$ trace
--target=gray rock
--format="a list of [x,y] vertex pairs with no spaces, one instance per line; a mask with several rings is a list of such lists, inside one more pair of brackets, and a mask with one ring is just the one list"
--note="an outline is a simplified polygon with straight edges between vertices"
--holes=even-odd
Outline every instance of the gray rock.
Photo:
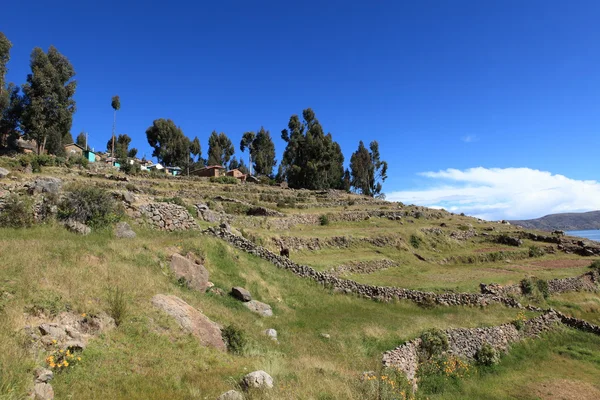
[[47,383],[53,379],[53,373],[51,370],[44,368],[40,368],[35,370],[35,383]]
[[266,304],[256,300],[252,300],[244,303],[245,306],[252,311],[262,316],[267,317],[273,316],[273,313],[270,305]]
[[51,337],[52,339],[59,340],[65,339],[67,335],[65,329],[61,326],[55,323],[44,323],[39,326],[39,330],[42,335]]
[[8,171],[8,170],[4,168],[0,168],[0,179],[3,178],[7,177],[10,173],[10,171]]
[[203,292],[205,292],[209,285],[209,274],[205,267],[192,260],[193,255],[189,254],[187,258],[177,253],[172,255],[171,260],[170,267],[177,279],[183,279],[188,287]]
[[272,339],[276,341],[277,341],[277,338],[278,334],[276,330],[271,328],[264,331],[265,335],[269,336]]
[[321,333],[320,335],[321,337],[326,339],[330,339],[331,336],[329,334],[325,333]]
[[128,191],[124,193],[122,197],[124,201],[128,204],[132,204],[136,202],[137,199],[136,196],[131,193],[131,192]]
[[39,177],[30,185],[29,190],[30,194],[45,193],[58,194],[62,188],[63,181],[61,179],[53,177]]
[[69,341],[68,341],[62,346],[63,350],[81,351],[85,349],[86,346],[84,342],[79,340],[71,340]]
[[230,391],[224,393],[220,395],[217,399],[218,400],[244,400],[244,399],[243,395],[239,392],[234,390],[230,390]]
[[91,228],[84,224],[73,220],[69,220],[64,223],[65,228],[74,233],[86,236],[90,234],[91,232]]
[[252,389],[250,388],[261,389],[269,389],[273,388],[273,378],[269,374],[262,370],[258,370],[245,375],[241,382],[241,386],[246,389]]
[[221,330],[219,326],[199,311],[192,307],[181,299],[175,296],[158,294],[152,298],[152,304],[174,318],[182,328],[198,338],[201,344],[205,346],[210,346],[225,351],[226,347],[221,335]]
[[115,236],[118,238],[134,238],[136,237],[136,233],[135,233],[127,222],[118,222],[115,228]]
[[35,400],[53,400],[54,398],[54,392],[52,387],[49,383],[39,382],[40,383],[35,383],[34,387],[34,391],[33,395]]
[[250,292],[244,288],[240,287],[233,287],[231,291],[231,294],[236,298],[244,302],[248,302],[252,300],[252,298]]

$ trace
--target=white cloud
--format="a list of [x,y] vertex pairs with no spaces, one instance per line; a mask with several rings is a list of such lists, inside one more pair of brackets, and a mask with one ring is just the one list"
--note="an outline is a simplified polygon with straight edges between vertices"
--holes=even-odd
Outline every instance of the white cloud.
[[480,139],[475,135],[468,135],[461,137],[461,140],[466,143],[470,143],[478,141]]
[[386,194],[388,200],[439,208],[444,208],[449,211],[459,212],[489,220],[508,219],[522,219],[535,218],[554,213],[590,211],[600,209],[600,183],[596,181],[586,181],[570,179],[564,176],[527,168],[488,168],[479,167],[464,170],[450,169],[434,172],[426,172],[418,174],[432,180],[428,189],[397,191]]

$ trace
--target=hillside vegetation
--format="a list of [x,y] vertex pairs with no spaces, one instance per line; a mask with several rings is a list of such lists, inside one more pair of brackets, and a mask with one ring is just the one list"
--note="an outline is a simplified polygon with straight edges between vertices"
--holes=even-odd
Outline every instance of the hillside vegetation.
[[548,215],[537,219],[525,220],[518,220],[512,221],[510,222],[528,229],[535,229],[547,231],[558,230],[572,231],[581,230],[593,230],[600,229],[600,211],[590,211],[592,212],[576,213],[564,213]]
[[[248,399],[457,399],[472,398],[505,399],[599,398],[600,336],[563,326],[513,345],[493,366],[482,366],[469,359],[464,372],[431,372],[418,378],[419,388],[414,394],[400,372],[382,369],[382,354],[432,329],[488,327],[534,317],[550,307],[594,324],[600,324],[600,299],[595,291],[549,294],[535,288],[531,293],[513,296],[522,304],[536,306],[529,309],[509,307],[497,302],[479,306],[449,306],[405,300],[385,301],[361,297],[303,278],[260,257],[234,247],[204,230],[219,225],[277,254],[287,248],[291,261],[361,283],[443,293],[479,293],[479,283],[519,284],[524,278],[546,280],[584,275],[597,256],[578,255],[585,250],[597,254],[593,242],[576,248],[578,239],[563,238],[560,244],[535,240],[541,233],[435,210],[383,201],[338,191],[295,190],[252,184],[219,184],[199,179],[94,174],[82,169],[45,168],[42,175],[14,172],[0,183],[0,208],[5,208],[13,195],[37,205],[58,202],[74,187],[86,186],[108,194],[125,213],[105,220],[105,227],[93,225],[90,235],[77,234],[62,227],[63,210],[39,220],[29,228],[0,227],[0,399],[22,399],[33,391],[35,370],[47,366],[53,343],[39,344],[30,333],[42,324],[60,321],[61,315],[86,321],[111,316],[119,325],[93,332],[75,364],[53,372],[52,386],[57,399],[214,399],[228,390],[237,390]],[[175,319],[153,305],[153,297],[160,294],[177,296],[228,332],[235,332],[246,338],[225,351],[206,345],[179,325]],[[206,268],[213,286],[204,293],[189,286],[169,268],[173,254],[190,255]],[[165,231],[142,213],[149,204],[170,204],[181,212],[190,212],[197,229]],[[254,299],[270,305],[274,316],[265,317],[252,312],[229,293],[235,285],[249,290]],[[264,370],[275,380],[273,389],[244,391],[239,381],[254,370]],[[60,177],[60,188],[55,195],[34,190],[47,177]],[[132,238],[115,236],[116,219],[129,223],[136,235]],[[499,237],[520,238],[520,245],[511,245]],[[277,341],[264,334],[268,328],[277,330]]]

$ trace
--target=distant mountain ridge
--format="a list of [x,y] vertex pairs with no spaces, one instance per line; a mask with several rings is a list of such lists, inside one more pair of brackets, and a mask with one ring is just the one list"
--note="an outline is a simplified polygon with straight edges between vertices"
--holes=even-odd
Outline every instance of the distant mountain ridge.
[[535,229],[548,231],[557,230],[563,230],[567,231],[576,230],[591,230],[600,229],[600,211],[590,211],[592,212],[574,213],[564,213],[548,215],[540,218],[528,220],[520,220],[508,221],[512,224],[519,225],[528,229]]

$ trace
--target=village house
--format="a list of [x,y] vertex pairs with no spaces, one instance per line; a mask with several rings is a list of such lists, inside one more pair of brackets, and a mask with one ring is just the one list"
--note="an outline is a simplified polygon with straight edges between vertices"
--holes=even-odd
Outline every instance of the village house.
[[229,176],[239,179],[242,183],[245,183],[246,179],[246,174],[245,174],[241,171],[238,169],[234,169],[226,172],[226,175]]
[[225,171],[224,172],[225,168],[219,165],[212,165],[214,166],[209,166],[199,169],[192,171],[190,171],[190,174],[197,176],[204,177],[216,177],[223,176]]
[[96,162],[96,153],[79,145],[75,143],[71,143],[64,146],[65,152],[67,157],[76,156],[81,156],[85,158],[90,162]]

